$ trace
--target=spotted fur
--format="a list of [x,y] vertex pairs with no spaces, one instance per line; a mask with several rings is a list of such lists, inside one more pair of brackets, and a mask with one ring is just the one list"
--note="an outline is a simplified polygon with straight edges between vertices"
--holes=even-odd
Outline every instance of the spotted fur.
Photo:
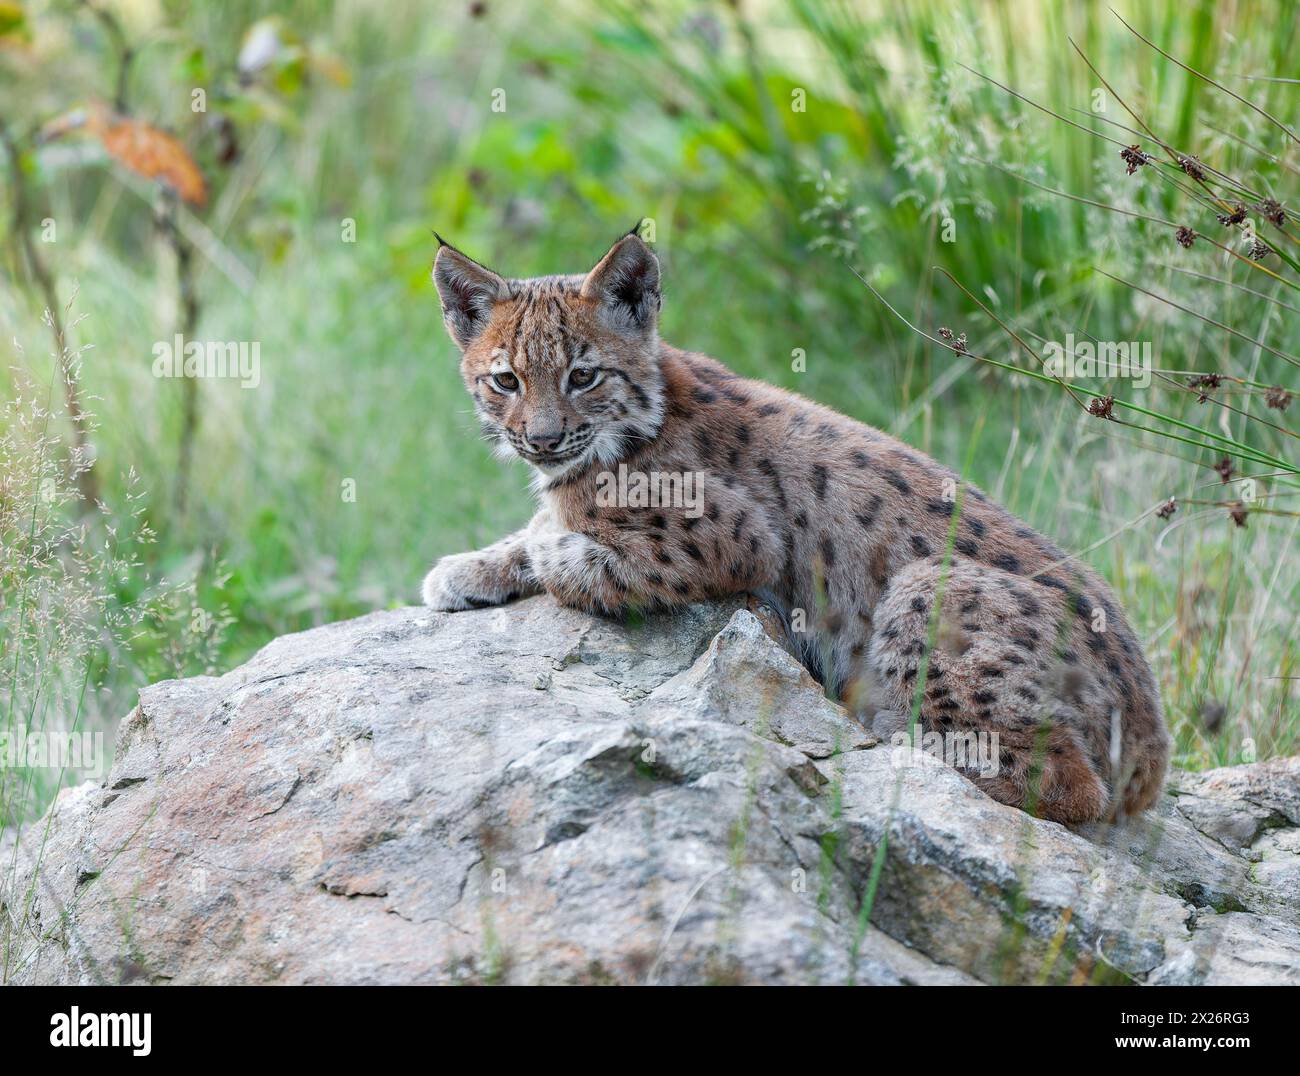
[[[670,606],[744,592],[758,593],[778,608],[809,670],[863,719],[897,725],[915,714],[922,731],[998,734],[999,762],[995,776],[967,775],[998,800],[1071,824],[1136,813],[1152,805],[1161,790],[1170,746],[1156,687],[1139,645],[1106,582],[945,467],[895,439],[800,396],[735,374],[711,358],[679,350],[658,339],[659,265],[646,243],[629,233],[586,275],[507,280],[444,243],[433,268],[448,330],[463,352],[461,371],[487,438],[533,465],[541,508],[527,528],[481,551],[442,558],[424,581],[425,602],[449,610],[496,604],[545,590],[566,605],[603,613]],[[700,474],[703,508],[601,504],[600,477],[622,465],[639,474]]]

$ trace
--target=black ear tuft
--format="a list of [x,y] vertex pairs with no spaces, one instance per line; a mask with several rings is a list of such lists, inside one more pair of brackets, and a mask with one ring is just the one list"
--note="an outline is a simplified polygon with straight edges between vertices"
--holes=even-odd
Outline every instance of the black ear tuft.
[[660,272],[657,258],[636,232],[630,232],[617,242],[584,280],[581,291],[582,296],[599,301],[610,325],[619,331],[640,334],[653,332],[660,306]]

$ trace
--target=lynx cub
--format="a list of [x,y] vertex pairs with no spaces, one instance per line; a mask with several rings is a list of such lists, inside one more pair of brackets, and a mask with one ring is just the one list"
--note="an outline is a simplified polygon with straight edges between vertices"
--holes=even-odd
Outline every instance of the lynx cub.
[[[599,612],[658,607],[755,591],[779,608],[808,667],[857,714],[910,717],[923,671],[918,720],[924,732],[998,734],[997,774],[966,774],[995,799],[1071,824],[1138,813],[1160,793],[1170,747],[1155,683],[1133,632],[1104,581],[940,464],[893,438],[787,391],[740,378],[711,358],[679,350],[659,340],[660,274],[656,256],[635,233],[628,233],[585,275],[507,280],[441,241],[433,271],[447,328],[463,354],[462,373],[486,436],[535,467],[541,508],[526,528],[482,550],[442,558],[423,581],[424,602],[439,610],[475,609],[546,591],[564,604]],[[675,478],[697,483],[695,504],[644,487]],[[933,617],[939,643],[928,652]]]

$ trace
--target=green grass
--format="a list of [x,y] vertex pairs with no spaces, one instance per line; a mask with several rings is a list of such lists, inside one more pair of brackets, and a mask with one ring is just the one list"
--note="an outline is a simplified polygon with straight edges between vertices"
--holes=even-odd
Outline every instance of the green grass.
[[[151,346],[175,331],[176,283],[170,254],[151,224],[151,191],[72,138],[35,154],[39,210],[58,221],[58,242],[43,247],[66,302],[77,282],[72,347],[88,344],[82,382],[96,416],[97,469],[111,510],[126,513],[124,475],[139,472],[157,542],[140,547],[141,566],[110,581],[113,607],[157,603],[159,579],[187,589],[110,653],[94,653],[83,723],[110,725],[133,706],[135,687],[156,677],[230,668],[275,635],[416,598],[420,578],[437,556],[489,542],[531,515],[525,472],[494,460],[476,435],[429,277],[433,228],[508,275],[585,270],[637,217],[652,217],[665,273],[664,337],[887,429],[956,468],[1111,579],[1148,649],[1183,765],[1201,767],[1300,751],[1296,700],[1296,487],[1262,478],[1278,516],[1255,512],[1240,530],[1221,508],[1185,504],[1168,524],[1144,515],[1162,500],[1220,500],[1215,452],[1088,417],[1057,386],[963,358],[910,332],[854,276],[852,264],[921,331],[966,331],[973,352],[1027,370],[1033,361],[933,266],[942,266],[1017,332],[1151,340],[1161,369],[1229,372],[1264,385],[1298,383],[1286,361],[1094,274],[1094,266],[1161,292],[1292,355],[1300,349],[1294,316],[1253,296],[1168,272],[1169,263],[1236,281],[1291,302],[1290,289],[1202,245],[1183,252],[1164,229],[1030,188],[996,164],[1063,191],[1220,234],[1195,203],[1145,170],[1127,178],[1114,147],[1043,114],[960,68],[964,62],[1085,125],[1097,80],[1067,44],[1071,35],[1113,87],[1171,142],[1280,196],[1295,187],[1296,154],[1264,119],[1152,53],[1104,10],[1063,3],[790,3],[730,6],[574,2],[546,21],[500,4],[474,19],[467,5],[431,20],[419,4],[297,4],[288,20],[301,40],[346,64],[350,85],[319,78],[242,98],[232,108],[243,156],[223,167],[212,134],[188,108],[193,46],[202,44],[209,69],[229,68],[254,5],[165,6],[156,24],[142,9],[125,28],[148,45],[128,84],[137,115],[170,126],[191,146],[213,185],[211,208],[195,215],[201,338],[260,342],[262,386],[203,382],[188,513],[173,510],[181,387],[150,376]],[[1139,30],[1193,66],[1216,75],[1285,74],[1296,46],[1295,17],[1281,0],[1222,6],[1166,2],[1121,7]],[[96,26],[59,7],[32,6],[38,65],[5,58],[23,92],[2,107],[19,131],[111,90],[116,64]],[[1257,418],[1229,414],[1165,384],[1141,391],[1095,382],[1084,398],[1112,391],[1155,414],[1160,430],[1220,434],[1251,452],[1295,461],[1294,439],[1263,426],[1261,396],[1229,397]],[[0,288],[1,392],[15,394],[19,369],[47,384],[49,339],[30,290]],[[1235,79],[1231,86],[1294,126],[1299,111],[1295,86]],[[1259,157],[1211,127],[1287,155],[1282,166]],[[11,234],[0,234],[6,273],[20,280]],[[197,639],[188,625],[196,607],[218,624]],[[1227,712],[1215,731],[1202,718],[1211,702]],[[356,220],[357,242],[340,240],[342,219]],[[506,112],[490,110],[493,89],[506,89]],[[1134,125],[1112,98],[1105,116]],[[25,659],[7,632],[4,660]]]

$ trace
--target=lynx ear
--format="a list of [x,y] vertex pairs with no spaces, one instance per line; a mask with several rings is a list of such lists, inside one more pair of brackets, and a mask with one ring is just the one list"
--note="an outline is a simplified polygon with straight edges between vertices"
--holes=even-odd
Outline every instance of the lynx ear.
[[438,237],[440,245],[433,268],[433,278],[441,301],[444,322],[454,342],[464,351],[486,325],[494,303],[508,298],[508,286],[502,277],[471,259]]
[[581,295],[599,302],[611,326],[620,331],[639,334],[653,332],[661,304],[659,264],[655,255],[637,234],[629,233],[617,242],[604,257],[589,273],[582,284]]

